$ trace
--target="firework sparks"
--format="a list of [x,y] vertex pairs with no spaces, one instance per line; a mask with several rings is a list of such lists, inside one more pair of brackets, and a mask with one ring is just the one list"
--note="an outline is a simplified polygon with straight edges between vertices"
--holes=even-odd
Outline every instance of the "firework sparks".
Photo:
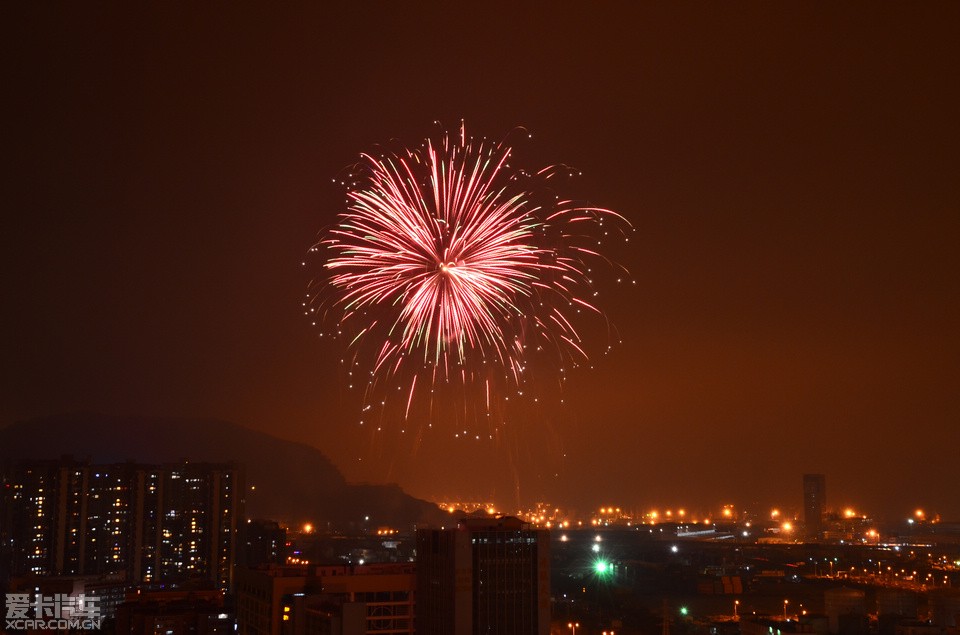
[[319,296],[311,294],[337,322],[337,334],[348,334],[353,367],[360,369],[360,350],[371,351],[369,391],[381,379],[401,378],[407,389],[404,417],[409,417],[416,390],[441,383],[478,384],[482,400],[490,410],[491,378],[520,392],[531,352],[550,350],[558,361],[587,359],[582,338],[575,325],[580,308],[599,313],[592,300],[596,294],[587,260],[603,258],[597,248],[611,223],[621,232],[630,224],[616,212],[559,199],[548,181],[571,170],[557,166],[530,173],[510,166],[511,148],[507,143],[472,142],[461,127],[460,134],[426,141],[422,146],[393,153],[364,154],[348,178],[346,212],[315,248],[326,252],[325,271]]

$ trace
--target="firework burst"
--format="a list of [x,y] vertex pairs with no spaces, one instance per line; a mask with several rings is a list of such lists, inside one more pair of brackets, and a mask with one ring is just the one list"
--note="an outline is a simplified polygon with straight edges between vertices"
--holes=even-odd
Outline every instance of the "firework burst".
[[418,390],[434,395],[438,385],[457,384],[463,397],[478,388],[487,415],[491,408],[491,394],[522,393],[530,358],[544,355],[553,359],[552,366],[561,372],[565,365],[588,359],[578,325],[581,310],[599,314],[589,261],[605,259],[598,249],[611,227],[620,235],[630,224],[617,213],[559,198],[552,184],[555,177],[573,174],[568,167],[550,167],[532,173],[510,166],[510,145],[470,140],[461,126],[459,136],[445,134],[414,149],[364,154],[345,179],[347,209],[312,251],[323,251],[325,274],[308,296],[307,315],[322,314],[336,325],[335,334],[347,339],[349,375],[370,374],[365,383],[367,406],[381,399],[375,395],[378,384],[405,389],[404,418],[408,418]]

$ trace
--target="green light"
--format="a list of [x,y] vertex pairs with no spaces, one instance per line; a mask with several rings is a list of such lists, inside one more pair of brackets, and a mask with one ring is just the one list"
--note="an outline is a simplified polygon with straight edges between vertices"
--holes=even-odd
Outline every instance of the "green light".
[[680,612],[682,616],[687,616],[688,614],[688,610],[686,606],[680,608]]
[[602,561],[597,561],[594,566],[596,573],[602,575],[607,573],[612,569],[612,565],[606,562]]

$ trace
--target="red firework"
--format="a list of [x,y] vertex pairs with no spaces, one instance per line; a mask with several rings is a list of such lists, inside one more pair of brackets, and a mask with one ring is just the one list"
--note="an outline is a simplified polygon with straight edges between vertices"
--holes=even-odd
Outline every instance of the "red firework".
[[346,211],[315,249],[327,250],[324,301],[338,323],[338,334],[349,333],[351,348],[372,350],[370,386],[380,377],[408,376],[407,414],[419,376],[433,384],[455,380],[466,384],[483,380],[489,406],[489,379],[491,368],[517,389],[523,384],[523,373],[531,351],[552,350],[559,361],[587,357],[573,315],[583,308],[599,313],[592,299],[595,293],[586,261],[601,257],[596,248],[605,232],[604,221],[611,221],[622,230],[630,224],[616,212],[559,199],[549,185],[550,178],[570,172],[567,168],[549,167],[532,174],[509,166],[512,149],[505,143],[472,142],[461,128],[459,136],[443,135],[437,142],[428,139],[420,147],[393,153],[363,154],[349,177]]

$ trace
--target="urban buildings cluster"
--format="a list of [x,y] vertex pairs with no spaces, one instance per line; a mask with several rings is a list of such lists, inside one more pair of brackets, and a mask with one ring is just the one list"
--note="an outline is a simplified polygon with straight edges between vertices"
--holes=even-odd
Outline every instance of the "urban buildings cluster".
[[475,633],[528,633],[532,635],[548,635],[550,628],[550,545],[548,531],[532,528],[517,518],[466,519],[449,528],[423,529],[416,531],[416,562],[343,565],[271,565],[239,570],[237,581],[237,626],[241,635],[271,635],[279,633],[395,633],[429,635],[471,635]]
[[202,577],[223,588],[231,586],[238,529],[244,514],[244,492],[242,472],[236,465],[195,463],[148,465],[132,463],[93,465],[66,456],[60,460],[20,463],[11,468],[5,476],[0,504],[0,534],[2,562],[10,576],[46,576],[123,574],[130,581],[148,584],[159,581],[173,582]]
[[[690,509],[680,506],[655,509],[605,505],[585,513],[539,501],[533,507],[509,512],[533,526],[557,530],[654,526],[665,527],[686,536],[717,536],[727,533],[769,542],[790,542],[823,541],[841,544],[854,542],[879,544],[885,537],[896,541],[898,528],[885,532],[884,527],[890,526],[853,507],[833,509],[826,506],[826,477],[822,474],[804,474],[802,503],[793,511],[787,506],[764,509],[746,509],[727,503],[708,509]],[[474,514],[501,515],[503,511],[492,502],[446,500],[437,504],[440,509],[452,515]],[[928,514],[922,509],[915,509],[905,518],[907,525],[935,525],[941,522],[939,514]]]
[[825,635],[957,635],[960,616],[960,525],[929,519],[921,511],[900,527],[885,527],[852,510],[830,511],[824,475],[803,475],[802,517],[757,517],[729,505],[719,507],[707,523],[682,509],[637,514],[614,506],[603,506],[583,520],[544,503],[520,517],[500,515],[492,504],[477,505],[467,513],[446,502],[452,521],[444,527],[404,528],[366,525],[356,534],[245,517],[244,472],[238,465],[187,462],[159,465],[128,463],[96,465],[66,457],[59,460],[23,462],[5,467],[0,494],[0,590],[10,598],[93,598],[109,629],[117,633],[283,635],[392,633],[429,635],[665,632],[713,635],[772,635],[792,632]]

